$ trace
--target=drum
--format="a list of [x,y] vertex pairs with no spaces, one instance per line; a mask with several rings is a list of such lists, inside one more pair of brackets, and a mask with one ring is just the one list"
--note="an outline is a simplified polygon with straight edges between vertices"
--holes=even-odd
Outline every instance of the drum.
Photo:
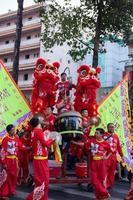
[[77,177],[83,178],[87,178],[87,163],[76,163],[75,169],[75,173]]
[[62,135],[63,139],[64,137],[66,138],[73,137],[83,134],[82,119],[82,118],[81,114],[75,111],[71,111],[67,112],[60,114],[57,118],[55,122],[55,127],[57,132],[58,132]]

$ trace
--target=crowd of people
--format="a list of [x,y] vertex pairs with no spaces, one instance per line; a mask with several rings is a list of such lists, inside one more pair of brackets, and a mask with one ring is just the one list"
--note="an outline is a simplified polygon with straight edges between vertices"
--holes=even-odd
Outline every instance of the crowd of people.
[[[34,180],[35,184],[35,188],[31,194],[26,198],[27,200],[38,199],[36,200],[43,199],[47,200],[48,198],[49,169],[48,162],[48,153],[47,148],[49,148],[53,143],[55,139],[45,139],[45,133],[44,129],[45,125],[45,121],[43,117],[38,117],[34,116],[29,122],[31,129],[25,128],[23,134],[19,138],[15,131],[15,127],[11,124],[6,127],[7,134],[2,141],[1,150],[1,164],[2,168],[6,171],[5,179],[0,180],[0,195],[1,199],[7,200],[10,195],[16,195],[16,186],[22,184],[26,184],[28,180],[29,172],[29,161],[31,158],[33,162]],[[89,162],[91,182],[94,188],[95,194],[97,200],[108,199],[110,196],[108,189],[112,187],[114,183],[115,176],[115,172],[117,167],[117,157],[118,152],[121,157],[123,161],[123,155],[119,139],[117,135],[114,131],[114,124],[110,122],[107,126],[107,133],[101,128],[97,128],[94,136],[89,136],[88,133],[88,138],[84,137],[82,138],[82,142],[79,143],[72,140],[71,142],[78,146],[82,146],[85,150],[86,154],[89,158],[90,164]]]
[[[16,131],[14,125],[10,124],[6,127],[7,135],[3,139],[1,144],[0,155],[1,176],[0,177],[0,199],[8,200],[10,196],[16,195],[16,185],[27,184],[29,176],[29,161],[32,160],[33,168],[33,175],[35,186],[34,190],[28,196],[25,200],[48,200],[49,171],[48,158],[48,150],[55,141],[55,138],[46,139],[45,135],[47,130],[52,131],[56,130],[55,124],[56,116],[53,112],[53,108],[47,107],[45,111],[42,116],[34,116],[29,122],[28,126],[22,128],[21,133],[20,131]],[[115,173],[117,166],[117,154],[119,154],[123,163],[123,154],[120,142],[118,136],[115,132],[113,123],[108,123],[106,132],[103,128],[97,128],[93,136],[90,136],[90,132],[91,128],[90,118],[86,109],[83,109],[81,112],[82,118],[83,136],[80,142],[72,140],[71,144],[78,148],[80,147],[83,151],[83,154],[89,157],[89,164],[91,183],[94,189],[96,200],[105,200],[110,198],[109,188],[113,186],[115,178]],[[69,111],[74,110],[73,106],[70,100],[70,91],[75,85],[69,84],[66,80],[66,75],[64,72],[62,75],[62,82],[57,85],[59,92],[59,97],[56,106],[58,114]],[[131,200],[132,194],[133,192],[132,187],[126,199],[127,200]],[[80,161],[81,157],[82,156],[74,155],[78,157]],[[121,174],[119,172],[119,178],[121,178]],[[72,153],[71,149],[68,151]]]

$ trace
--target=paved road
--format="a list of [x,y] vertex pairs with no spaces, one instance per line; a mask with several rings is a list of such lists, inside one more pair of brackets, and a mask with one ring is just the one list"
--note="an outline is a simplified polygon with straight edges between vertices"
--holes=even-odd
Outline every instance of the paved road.
[[[87,185],[82,185],[84,186],[80,187],[76,185],[58,185],[52,184],[50,185],[49,196],[49,200],[86,200],[93,200],[94,198],[94,197],[93,193],[88,192],[86,186]],[[113,189],[110,190],[111,196],[112,194],[111,200],[123,200],[124,198],[127,194],[130,187],[130,185],[129,183],[121,182],[116,181],[115,185],[114,185]],[[17,188],[17,197],[10,198],[10,200],[24,200],[25,198],[29,193],[32,189],[31,187],[22,186]]]

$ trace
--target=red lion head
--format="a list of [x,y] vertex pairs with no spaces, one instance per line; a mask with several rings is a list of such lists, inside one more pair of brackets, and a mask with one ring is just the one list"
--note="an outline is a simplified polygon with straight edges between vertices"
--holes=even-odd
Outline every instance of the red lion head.
[[91,87],[92,86],[94,88],[100,88],[100,81],[98,77],[98,75],[101,71],[101,69],[102,68],[98,67],[95,69],[90,66],[86,65],[81,65],[77,71],[78,73],[78,84],[80,84],[82,86],[87,86]]
[[60,63],[59,62],[55,62],[51,64],[47,63],[43,58],[38,58],[36,62],[36,68],[34,73],[34,77],[39,80],[43,78],[45,80],[51,79],[50,80],[52,81],[50,82],[56,83],[59,79],[58,70],[60,66]]

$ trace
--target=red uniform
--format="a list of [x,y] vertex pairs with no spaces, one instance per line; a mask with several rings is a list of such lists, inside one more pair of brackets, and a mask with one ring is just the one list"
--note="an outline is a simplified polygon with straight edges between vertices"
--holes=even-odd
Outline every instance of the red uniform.
[[129,192],[127,196],[124,200],[133,200],[133,178],[132,176],[131,182],[131,186]]
[[70,95],[70,91],[72,88],[76,88],[74,87],[76,86],[68,81],[64,81],[57,83],[57,88],[59,91],[59,95],[58,99],[61,99],[65,96],[69,96]]
[[30,153],[29,151],[31,143],[30,137],[26,138],[28,137],[22,136],[20,139],[20,140],[25,148],[25,150],[21,151],[20,150],[19,157],[19,168],[18,181],[22,181],[21,180],[25,182],[26,182],[29,175],[29,166],[28,168],[29,163],[29,159]]
[[95,191],[96,199],[99,200],[105,197],[108,197],[109,194],[106,188],[107,169],[106,166],[106,160],[104,160],[104,157],[107,156],[110,151],[111,151],[110,148],[109,144],[105,141],[98,141],[94,136],[92,139],[88,140],[87,145],[86,143],[86,148],[90,150],[91,156],[91,161],[90,165],[91,169],[91,180],[93,185],[95,189]]
[[73,106],[71,102],[69,101],[70,100],[66,101],[63,99],[59,99],[57,102],[56,106],[58,111],[58,115],[59,114],[73,110]]
[[112,187],[113,183],[114,185],[115,172],[117,164],[116,154],[119,153],[120,156],[123,157],[123,153],[121,147],[119,139],[117,135],[118,134],[113,133],[115,134],[111,134],[107,132],[104,135],[104,140],[108,142],[111,148],[112,154],[109,158],[107,164],[107,188]]
[[7,174],[7,179],[0,189],[0,196],[8,196],[10,194],[15,194],[16,192],[17,177],[18,167],[18,150],[21,149],[22,149],[22,145],[18,138],[16,136],[12,137],[7,136],[3,139],[2,144],[2,148],[1,152],[2,156],[2,164],[5,166]]
[[47,118],[46,116],[46,121],[48,122],[48,126],[47,124],[46,129],[51,130],[49,131],[54,131],[55,130],[54,123],[56,119],[56,116],[54,114],[50,114]]
[[89,128],[88,124],[90,117],[83,117],[82,120],[83,130],[84,134],[88,135],[89,134],[90,126]]
[[46,141],[44,138],[44,134],[42,129],[40,128],[35,128],[33,131],[31,138],[31,143],[33,154],[33,164],[34,174],[35,188],[33,192],[27,197],[27,200],[32,200],[35,194],[36,188],[37,187],[41,186],[44,182],[44,188],[45,186],[44,192],[40,200],[48,200],[48,193],[49,175],[49,171],[48,158],[48,154],[47,147],[51,147],[50,146],[53,142],[52,138]]

